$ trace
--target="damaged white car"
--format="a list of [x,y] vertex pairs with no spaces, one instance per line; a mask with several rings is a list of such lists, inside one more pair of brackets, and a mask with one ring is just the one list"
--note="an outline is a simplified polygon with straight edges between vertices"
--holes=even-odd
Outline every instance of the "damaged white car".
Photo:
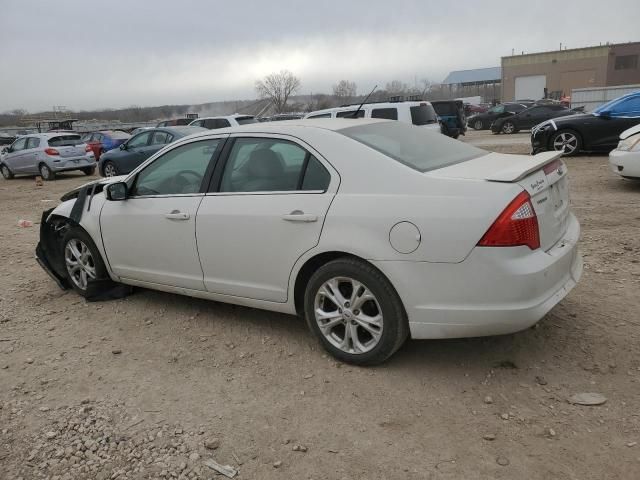
[[575,286],[583,269],[577,247],[580,227],[570,209],[566,166],[556,151],[528,156],[493,154],[425,130],[394,121],[338,119],[253,124],[191,135],[164,148],[130,174],[89,184],[63,197],[63,203],[44,214],[37,259],[63,289],[70,287],[90,298],[124,295],[131,285],[304,316],[313,333],[330,353],[341,360],[359,364],[378,364],[393,354],[409,336],[416,339],[461,337],[513,333],[535,324]]

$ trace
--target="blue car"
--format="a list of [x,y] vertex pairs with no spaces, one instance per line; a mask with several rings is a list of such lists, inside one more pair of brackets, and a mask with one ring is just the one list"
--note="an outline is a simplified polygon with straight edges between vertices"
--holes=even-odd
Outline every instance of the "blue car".
[[562,151],[566,155],[574,155],[582,151],[609,152],[617,147],[620,133],[640,123],[640,90],[620,97],[602,105],[589,113],[574,115],[548,120],[537,125],[532,129],[531,134],[532,154],[548,150]]
[[128,174],[150,157],[166,145],[180,138],[196,133],[209,131],[207,129],[199,127],[187,126],[177,126],[173,127],[154,128],[142,131],[128,139],[117,148],[109,151],[101,155],[98,165],[99,172],[102,176],[109,177]]
[[93,152],[97,161],[103,153],[118,147],[123,143],[130,138],[130,135],[125,132],[118,130],[103,130],[101,131],[93,132],[82,135],[82,141],[88,145]]

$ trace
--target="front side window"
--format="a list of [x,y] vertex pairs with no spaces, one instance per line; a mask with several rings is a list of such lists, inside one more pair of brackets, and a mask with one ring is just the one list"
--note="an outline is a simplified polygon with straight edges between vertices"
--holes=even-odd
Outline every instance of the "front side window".
[[127,147],[130,148],[142,147],[147,145],[152,132],[146,132],[137,135],[127,142]]
[[439,133],[427,131],[401,122],[386,122],[345,128],[337,131],[340,133],[377,151],[390,158],[421,172],[424,172],[444,167],[486,155],[486,151],[452,139]]
[[331,118],[331,113],[323,113],[325,114],[312,115],[306,118],[310,119],[327,118]]
[[14,151],[19,151],[24,149],[26,144],[27,139],[25,138],[21,138],[17,140],[11,145],[11,150]]
[[201,127],[203,127],[205,125],[205,121],[203,120],[200,120],[190,123],[190,126]]
[[[488,110],[491,113],[499,114],[504,112],[505,110],[505,106],[503,105],[497,105]],[[510,110],[513,111],[515,110]]]
[[213,139],[190,143],[173,149],[159,157],[138,174],[134,185],[133,196],[145,196],[191,194],[198,193],[207,168],[215,153],[219,143],[220,139]]
[[154,132],[151,141],[151,145],[162,145],[167,144],[171,142],[172,137],[169,133],[160,131],[156,131],[158,132]]
[[394,120],[398,120],[398,113],[397,108],[379,108],[377,109],[373,109],[371,114],[371,118],[376,118]]
[[[337,118],[354,118],[354,113],[355,115],[356,110],[352,110],[350,111],[346,111],[338,112],[336,115]],[[357,112],[357,117],[355,118],[363,118],[365,113],[362,109]]]
[[240,138],[235,141],[224,170],[220,186],[220,192],[248,192],[312,190],[326,190],[330,181],[330,175],[315,157],[298,145],[289,141],[278,139],[256,138]]
[[226,119],[216,119],[215,121],[216,123],[216,127],[214,128],[224,128],[229,127],[231,126],[230,122]]

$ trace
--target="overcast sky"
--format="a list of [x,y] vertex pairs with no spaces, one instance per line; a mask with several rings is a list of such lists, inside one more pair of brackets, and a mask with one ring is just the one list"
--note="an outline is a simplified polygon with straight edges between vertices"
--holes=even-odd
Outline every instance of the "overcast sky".
[[117,108],[131,105],[192,104],[220,100],[255,98],[254,81],[268,73],[288,68],[302,79],[302,93],[330,92],[332,84],[343,78],[356,81],[360,94],[395,78],[410,84],[423,78],[439,83],[449,71],[500,65],[500,56],[522,51],[529,52],[557,49],[560,42],[571,48],[610,42],[640,41],[640,0],[491,1],[463,0],[446,1],[416,0],[246,0],[222,1],[190,0],[63,0],[0,0],[0,112],[21,107],[33,112],[61,104],[73,109]]

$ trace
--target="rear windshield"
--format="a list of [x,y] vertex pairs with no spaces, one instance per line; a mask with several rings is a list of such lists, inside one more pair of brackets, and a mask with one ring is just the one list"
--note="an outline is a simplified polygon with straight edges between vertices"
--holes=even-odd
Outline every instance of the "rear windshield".
[[457,109],[455,104],[451,103],[435,103],[437,104],[432,104],[434,109],[438,115],[444,115],[449,116],[457,114]]
[[254,117],[250,116],[246,116],[244,117],[236,117],[236,121],[237,121],[239,125],[258,123],[258,122]]
[[338,132],[420,172],[425,172],[473,159],[487,154],[488,152],[450,138],[445,135],[408,125],[402,122],[384,122],[360,126],[349,127],[337,131]]
[[412,122],[415,125],[423,125],[435,123],[437,122],[437,117],[434,108],[430,105],[425,104],[423,105],[410,107]]
[[79,145],[83,143],[80,135],[60,135],[62,136],[51,137],[48,141],[48,145],[52,147],[73,146]]

